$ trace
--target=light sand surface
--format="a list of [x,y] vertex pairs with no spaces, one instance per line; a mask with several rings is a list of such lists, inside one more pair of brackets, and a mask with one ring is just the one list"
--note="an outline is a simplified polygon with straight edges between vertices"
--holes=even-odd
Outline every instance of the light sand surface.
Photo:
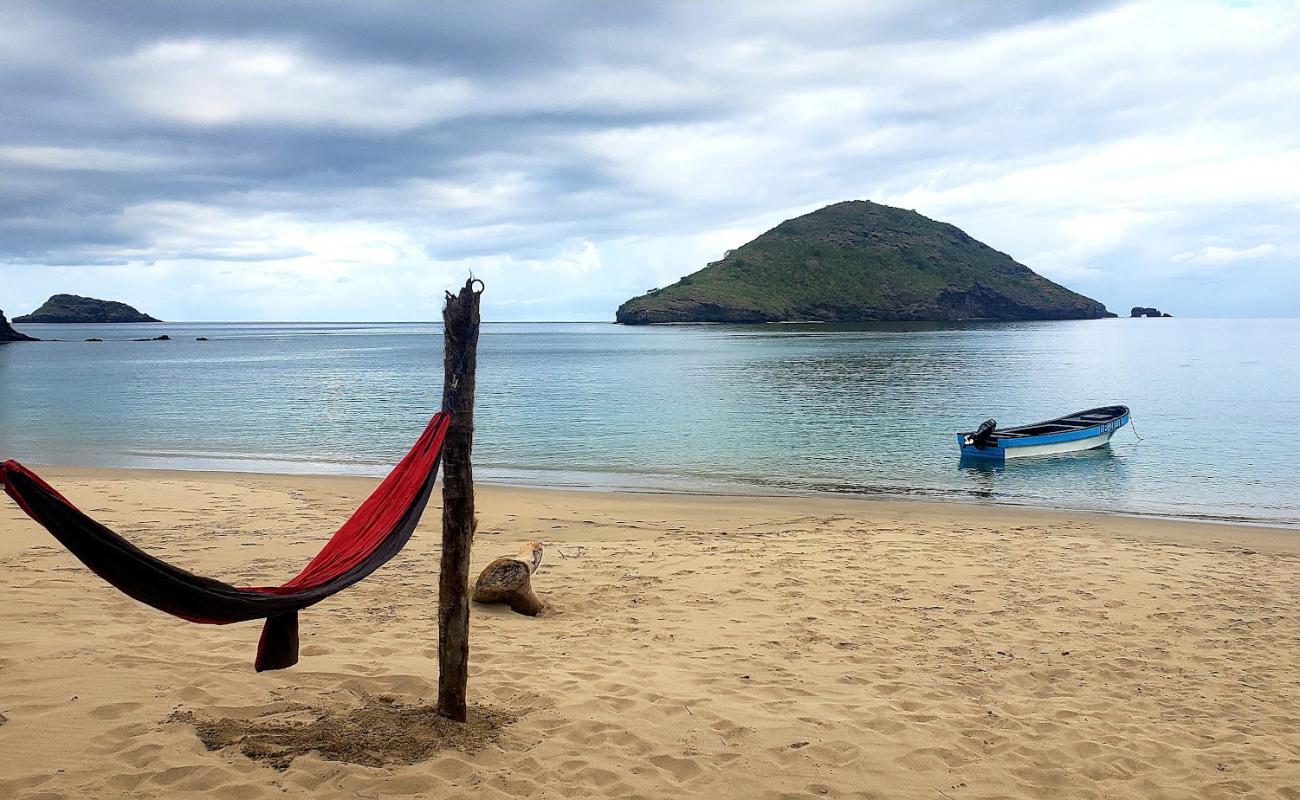
[[[282,771],[244,756],[239,745],[208,751],[178,711],[235,726],[272,713],[307,723],[326,710],[341,724],[356,721],[377,695],[401,705],[433,700],[436,690],[437,511],[432,508],[411,546],[376,576],[302,614],[303,660],[292,670],[256,675],[251,666],[259,625],[194,626],[140,605],[98,580],[6,499],[0,506],[0,716],[0,798],[686,797],[1073,798],[1300,797],[1300,532],[966,505],[807,498],[711,498],[482,488],[474,570],[528,538],[548,546],[535,585],[553,608],[535,619],[498,607],[473,608],[470,698],[475,707],[516,718],[475,751],[447,748],[418,763],[374,767],[301,755]],[[371,487],[369,479],[57,469],[42,471],[75,502],[153,553],[238,584],[278,583],[293,574]]]

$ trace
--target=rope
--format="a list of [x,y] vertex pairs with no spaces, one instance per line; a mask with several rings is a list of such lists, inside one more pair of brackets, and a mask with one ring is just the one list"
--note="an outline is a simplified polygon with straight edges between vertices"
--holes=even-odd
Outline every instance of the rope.
[[1143,437],[1141,437],[1136,428],[1135,419],[1130,415],[1129,423],[1132,430],[1136,437],[1139,442],[1143,441]]
[[[468,339],[466,345],[462,347],[451,381],[443,406],[443,411],[452,412],[462,376],[464,372],[466,363],[466,353],[468,349]],[[469,340],[476,340],[478,333],[478,325],[474,324]]]

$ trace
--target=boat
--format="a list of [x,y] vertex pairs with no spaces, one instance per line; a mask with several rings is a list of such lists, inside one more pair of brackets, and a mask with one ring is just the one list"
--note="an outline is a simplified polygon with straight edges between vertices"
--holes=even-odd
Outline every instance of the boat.
[[1130,409],[1122,404],[1095,408],[1030,425],[999,429],[995,420],[989,418],[974,431],[956,434],[962,458],[984,458],[1001,460],[1013,458],[1059,454],[1096,448],[1108,444],[1114,433],[1130,421]]

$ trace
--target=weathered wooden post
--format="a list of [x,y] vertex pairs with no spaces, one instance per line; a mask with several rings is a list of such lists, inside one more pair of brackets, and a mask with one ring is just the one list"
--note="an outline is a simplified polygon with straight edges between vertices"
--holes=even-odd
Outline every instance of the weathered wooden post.
[[442,451],[443,501],[443,525],[439,588],[439,676],[438,711],[442,716],[464,723],[467,717],[466,697],[469,645],[469,567],[475,524],[474,492],[471,461],[477,344],[480,318],[479,301],[481,282],[471,277],[455,296],[448,292],[444,312],[444,407],[453,412]]

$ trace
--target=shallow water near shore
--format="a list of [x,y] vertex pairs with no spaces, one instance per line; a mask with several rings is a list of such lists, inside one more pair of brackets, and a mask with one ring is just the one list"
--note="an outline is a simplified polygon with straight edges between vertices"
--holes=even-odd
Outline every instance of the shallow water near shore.
[[[628,327],[586,323],[484,324],[480,344],[476,469],[483,480],[580,488],[749,493],[806,492],[968,499],[1150,514],[1300,525],[1300,320],[1119,320],[1019,323]],[[276,472],[381,474],[404,450],[437,405],[442,378],[439,326],[425,323],[166,323],[124,326],[24,325],[22,331],[56,342],[0,346],[0,456],[38,463]],[[1121,429],[1109,448],[994,467],[959,461],[953,435],[991,416],[1010,426],[1113,402],[1131,405],[1136,428]],[[166,333],[171,342],[130,341]]]

